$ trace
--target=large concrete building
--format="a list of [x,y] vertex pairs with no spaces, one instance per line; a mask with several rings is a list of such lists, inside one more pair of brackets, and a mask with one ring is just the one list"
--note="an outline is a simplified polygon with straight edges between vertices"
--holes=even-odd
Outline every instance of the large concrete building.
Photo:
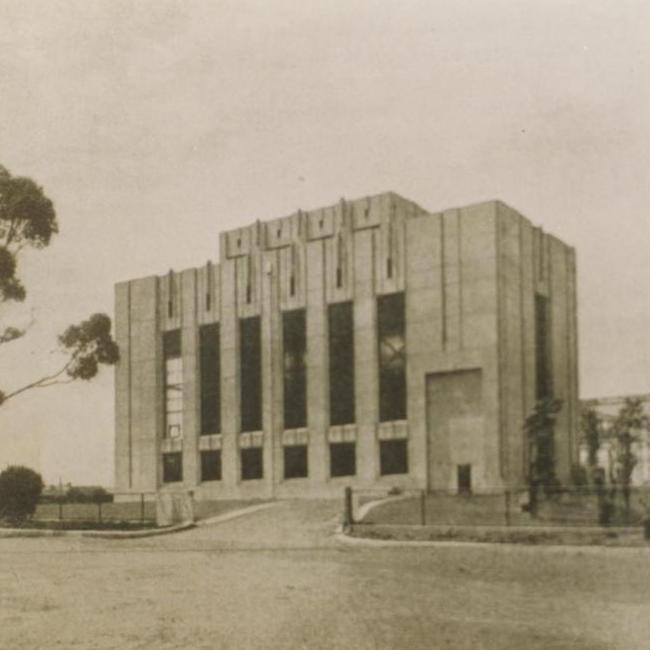
[[220,262],[116,285],[116,334],[121,353],[116,376],[116,491],[192,490],[198,499],[338,495],[343,485],[478,491],[522,486],[525,481],[528,451],[521,427],[538,397],[552,393],[564,402],[556,427],[555,449],[558,478],[566,481],[577,458],[578,430],[575,251],[499,200],[431,213],[391,192],[252,225],[219,235]]

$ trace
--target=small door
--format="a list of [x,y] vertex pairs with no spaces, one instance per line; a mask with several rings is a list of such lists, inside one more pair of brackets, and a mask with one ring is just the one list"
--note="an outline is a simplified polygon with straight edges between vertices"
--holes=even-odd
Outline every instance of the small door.
[[462,464],[457,466],[457,476],[458,494],[471,494],[471,464]]

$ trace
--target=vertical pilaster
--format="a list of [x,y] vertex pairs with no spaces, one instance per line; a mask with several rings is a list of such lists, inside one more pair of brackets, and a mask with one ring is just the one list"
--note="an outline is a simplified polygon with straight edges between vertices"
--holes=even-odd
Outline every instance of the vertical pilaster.
[[438,460],[447,456],[446,449],[432,450],[432,458],[428,459],[425,390],[425,376],[432,366],[431,355],[442,350],[443,341],[443,315],[442,304],[443,288],[441,268],[442,239],[441,234],[441,217],[431,215],[426,218],[412,219],[406,222],[406,330],[407,370],[407,411],[409,431],[409,474],[415,478],[422,487],[432,484],[431,469]]
[[260,254],[260,262],[263,266],[261,302],[262,362],[262,416],[264,435],[263,452],[264,478],[269,496],[275,495],[275,486],[281,482],[283,465],[281,436],[283,421],[282,333],[281,313],[279,309],[279,273],[278,256],[275,250]]
[[309,441],[308,454],[308,467],[311,484],[323,486],[328,476],[328,442],[327,438],[329,423],[329,378],[327,305],[325,299],[325,252],[323,239],[307,243],[307,309],[306,313],[307,333],[307,392]]
[[550,290],[552,381],[554,397],[562,401],[562,407],[556,418],[555,447],[556,473],[561,482],[568,483],[570,479],[571,464],[574,454],[572,440],[573,405],[571,400],[572,380],[571,374],[570,325],[569,318],[570,308],[570,288],[567,282],[568,268],[567,247],[555,238],[547,235],[549,243],[550,278],[549,282]]
[[183,482],[186,487],[193,488],[200,482],[198,448],[198,441],[200,420],[198,350],[197,301],[197,285],[196,270],[190,269],[182,272],[181,277],[181,347],[183,363]]
[[131,418],[132,464],[132,488],[136,491],[149,491],[156,490],[158,486],[158,470],[160,461],[159,443],[162,426],[163,392],[162,387],[161,343],[157,317],[158,288],[156,276],[131,282],[131,344],[130,348],[131,368]]
[[376,437],[376,426],[378,418],[378,351],[376,321],[376,300],[374,292],[374,229],[364,229],[354,233],[354,325],[355,347],[355,388],[357,435],[357,474],[361,481],[373,482],[378,475],[378,449]]
[[444,285],[444,292],[445,344],[448,350],[459,350],[462,344],[461,336],[462,330],[461,268],[460,214],[458,210],[446,210],[441,216],[443,241],[442,240],[444,267],[443,271]]
[[222,234],[221,239],[220,290],[221,304],[220,308],[221,320],[221,344],[222,448],[222,480],[225,488],[233,488],[239,483],[239,453],[237,439],[240,424],[239,367],[239,334],[236,297],[237,293],[235,261],[226,257],[226,237]]
[[115,445],[115,490],[120,491],[129,490],[132,486],[132,451],[131,428],[131,370],[130,329],[130,284],[126,282],[115,286],[115,336],[119,349],[120,357],[115,368],[115,428],[116,432]]

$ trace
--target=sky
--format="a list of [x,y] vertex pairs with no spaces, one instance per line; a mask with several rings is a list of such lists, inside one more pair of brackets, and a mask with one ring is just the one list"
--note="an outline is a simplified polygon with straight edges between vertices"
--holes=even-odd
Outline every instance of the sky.
[[[576,247],[578,259],[580,390],[583,397],[650,392],[650,217],[650,40],[647,36],[650,6],[645,0],[209,0],[30,0],[0,0],[0,162],[14,174],[33,177],[55,203],[61,231],[48,249],[23,255],[19,268],[30,295],[21,308],[0,308],[0,323],[34,323],[24,340],[0,348],[0,389],[7,390],[57,368],[56,337],[68,325],[98,311],[113,313],[113,284],[118,281],[217,261],[219,231],[390,189],[433,211],[494,198],[502,199],[540,226]],[[28,392],[0,407],[0,466],[21,462],[42,471],[46,482],[113,484],[113,373],[109,368],[92,382]]]

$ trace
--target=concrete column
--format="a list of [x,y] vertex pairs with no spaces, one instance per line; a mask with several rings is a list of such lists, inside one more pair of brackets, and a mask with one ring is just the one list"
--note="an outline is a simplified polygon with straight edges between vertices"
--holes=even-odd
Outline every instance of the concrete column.
[[357,475],[362,482],[373,482],[378,475],[378,448],[376,434],[378,415],[378,360],[376,314],[376,300],[374,292],[374,229],[364,229],[354,233],[354,283],[355,387],[357,438]]
[[237,313],[235,261],[226,258],[225,236],[222,234],[220,288],[221,304],[220,308],[221,320],[220,332],[221,338],[221,384],[222,450],[222,477],[224,488],[232,490],[239,482],[239,453],[237,439],[240,426],[239,365],[239,334]]
[[185,487],[194,488],[200,481],[198,441],[200,422],[200,380],[199,375],[197,309],[196,272],[193,268],[182,272],[181,277],[181,346],[183,365],[183,482]]
[[325,297],[325,252],[323,239],[307,243],[307,310],[306,314],[307,332],[307,397],[309,441],[308,454],[308,467],[310,482],[316,487],[324,485],[329,475],[328,448],[329,404],[328,312]]
[[554,396],[562,401],[562,408],[556,419],[555,442],[556,477],[563,483],[568,483],[570,479],[571,463],[574,456],[571,427],[573,418],[571,397],[573,380],[571,369],[571,355],[569,343],[570,333],[569,326],[570,322],[569,318],[571,307],[569,298],[570,288],[567,283],[567,247],[558,240],[547,235],[550,245],[550,293],[552,380]]
[[407,222],[406,233],[406,338],[407,360],[407,411],[409,431],[409,473],[421,487],[427,487],[429,468],[427,456],[427,425],[426,420],[425,375],[433,366],[432,355],[442,349],[443,316],[442,305],[443,286],[441,268],[441,227],[439,218],[431,216],[425,219],[415,219]]
[[128,491],[132,486],[132,452],[131,429],[131,383],[130,318],[130,284],[126,282],[115,286],[115,336],[119,349],[120,357],[115,369],[115,491]]
[[161,437],[163,400],[161,350],[161,344],[157,316],[157,277],[151,277],[131,282],[131,295],[131,425],[133,486],[134,491],[152,491],[158,488],[160,463],[159,442]]
[[281,314],[279,308],[279,272],[278,257],[276,251],[270,251],[260,255],[260,262],[263,266],[262,271],[261,329],[262,343],[262,418],[264,434],[264,450],[263,454],[264,476],[268,496],[275,495],[275,486],[282,481],[283,464],[281,438],[283,424],[282,327]]

